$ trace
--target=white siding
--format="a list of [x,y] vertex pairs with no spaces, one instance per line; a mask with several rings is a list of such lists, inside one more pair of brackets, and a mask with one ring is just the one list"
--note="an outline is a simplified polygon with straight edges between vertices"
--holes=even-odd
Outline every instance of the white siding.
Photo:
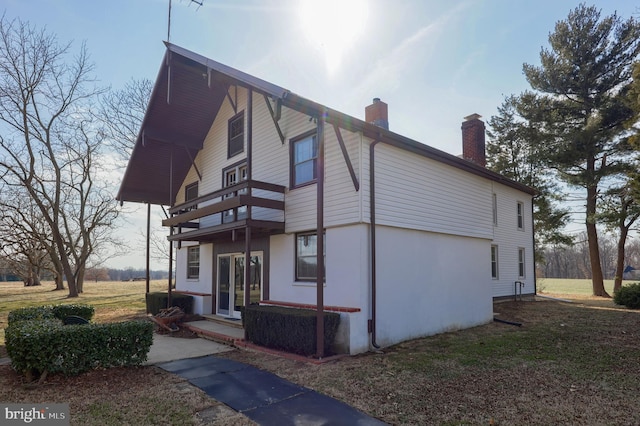
[[[496,195],[498,209],[497,226],[493,226],[493,239],[492,244],[498,246],[498,280],[492,280],[493,297],[513,296],[515,289],[515,281],[521,281],[525,283],[522,289],[522,294],[531,294],[535,292],[532,211],[532,201],[531,196],[514,189],[498,183],[493,183],[493,191]],[[519,277],[518,268],[518,248],[525,248],[525,279]],[[517,202],[523,203],[524,223],[524,229],[518,229],[517,222]],[[490,251],[487,251],[487,258],[490,259]],[[519,286],[517,292],[521,292]]]
[[490,239],[492,235],[491,181],[430,159],[380,143],[375,149],[375,171],[376,223],[404,228],[458,235]]

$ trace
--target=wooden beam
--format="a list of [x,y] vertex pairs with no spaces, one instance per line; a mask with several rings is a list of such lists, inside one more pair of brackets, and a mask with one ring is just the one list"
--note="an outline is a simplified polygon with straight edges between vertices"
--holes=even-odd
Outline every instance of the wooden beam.
[[277,105],[278,114],[275,113],[267,96],[263,95],[271,117],[282,144],[285,142],[285,137],[281,130],[280,125],[279,127],[278,121],[280,117],[281,104],[280,100],[277,100],[278,106]]
[[341,133],[340,129],[337,124],[332,124],[337,138],[346,164],[356,191],[359,191],[359,183],[356,175],[345,144]]

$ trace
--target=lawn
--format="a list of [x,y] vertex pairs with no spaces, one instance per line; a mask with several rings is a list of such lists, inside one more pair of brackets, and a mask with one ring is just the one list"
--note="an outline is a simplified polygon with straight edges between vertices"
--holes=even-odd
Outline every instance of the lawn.
[[[272,371],[289,380],[332,396],[390,424],[437,425],[523,425],[556,424],[590,425],[597,424],[640,425],[640,367],[640,313],[617,307],[608,299],[590,297],[589,282],[547,280],[544,285],[545,295],[571,299],[573,303],[547,299],[536,301],[495,303],[494,310],[501,318],[523,324],[519,327],[494,322],[480,327],[409,341],[381,351],[342,359],[323,365],[311,365],[260,353],[237,350],[222,355]],[[223,409],[200,391],[178,378],[153,367],[96,371],[74,378],[51,377],[44,386],[34,388],[25,384],[6,366],[0,368],[3,382],[10,385],[0,387],[0,401],[23,402],[71,402],[72,424],[205,424],[195,413]],[[113,294],[116,287],[106,287],[104,299],[119,297],[130,301],[132,308],[118,307],[124,318],[143,314],[144,283],[125,283],[117,286],[138,286],[138,295]],[[251,424],[244,417],[225,414],[211,424]],[[109,303],[100,304],[99,298],[92,302],[104,320],[117,319],[109,313]],[[98,290],[88,286],[82,303],[99,294]],[[5,287],[0,286],[0,306],[6,310]],[[13,292],[31,292],[35,290],[14,288]],[[36,297],[26,299],[34,305]],[[48,297],[51,292],[40,292]]]

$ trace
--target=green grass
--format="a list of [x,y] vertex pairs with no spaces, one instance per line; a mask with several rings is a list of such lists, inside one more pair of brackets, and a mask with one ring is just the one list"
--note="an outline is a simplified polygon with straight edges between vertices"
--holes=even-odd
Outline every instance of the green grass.
[[[26,287],[20,282],[0,282],[0,345],[4,345],[4,330],[7,325],[7,317],[9,312],[19,308],[52,304],[88,304],[95,308],[94,322],[102,322],[119,321],[145,314],[146,310],[145,294],[146,290],[146,281],[123,282],[107,281],[103,282],[84,282],[84,291],[78,298],[68,298],[68,290],[54,291],[55,285],[50,282],[45,282],[40,286]],[[168,283],[164,279],[150,282],[150,291],[166,291]]]
[[[583,295],[588,296],[593,294],[591,279],[572,279],[550,278],[538,278],[537,283],[537,291],[541,293],[568,294]],[[607,292],[611,295],[613,295],[614,280],[604,280],[604,285]],[[623,285],[630,284],[637,281],[623,281]]]

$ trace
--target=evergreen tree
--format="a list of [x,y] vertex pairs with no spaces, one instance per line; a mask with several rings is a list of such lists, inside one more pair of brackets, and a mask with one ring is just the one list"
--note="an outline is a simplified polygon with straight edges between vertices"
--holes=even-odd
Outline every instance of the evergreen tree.
[[587,234],[594,296],[609,296],[604,288],[596,225],[598,218],[598,200],[601,183],[624,172],[629,168],[629,157],[632,150],[627,137],[625,123],[633,119],[635,113],[625,100],[631,87],[633,64],[640,52],[640,24],[633,18],[624,21],[615,14],[602,18],[599,9],[581,4],[569,13],[568,18],[556,24],[554,32],[549,35],[550,49],[543,48],[540,54],[541,66],[524,64],[523,71],[534,92],[521,95],[521,112],[531,125],[544,135],[546,161],[562,180],[571,186],[582,188],[586,191],[585,201],[586,211],[585,225]]

